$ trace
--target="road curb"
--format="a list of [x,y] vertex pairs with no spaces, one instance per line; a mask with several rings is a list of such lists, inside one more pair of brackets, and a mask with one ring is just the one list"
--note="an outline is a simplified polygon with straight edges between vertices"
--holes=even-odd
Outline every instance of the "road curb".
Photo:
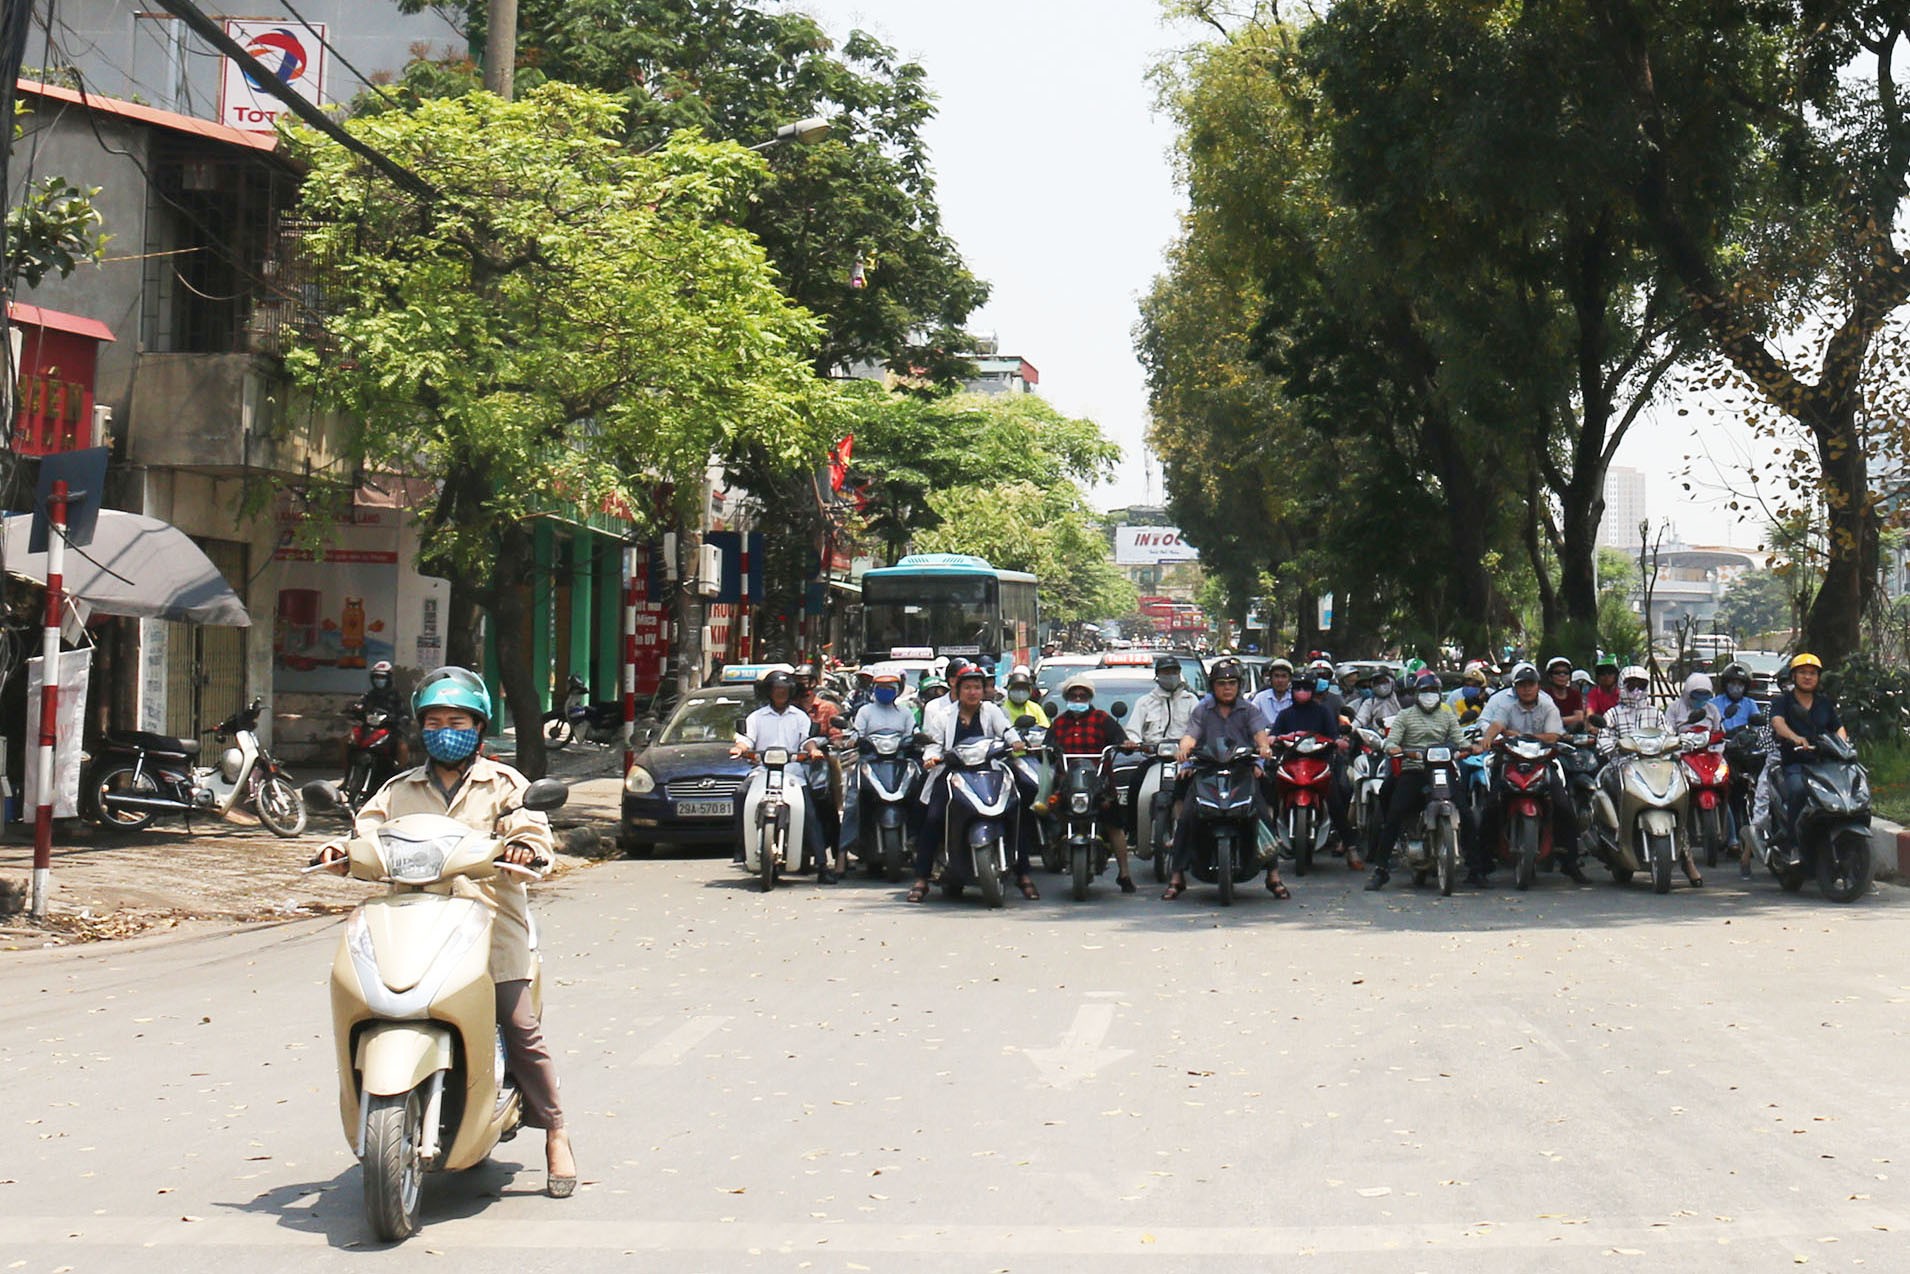
[[1910,830],[1892,821],[1878,818],[1872,821],[1874,879],[1902,885],[1910,885]]

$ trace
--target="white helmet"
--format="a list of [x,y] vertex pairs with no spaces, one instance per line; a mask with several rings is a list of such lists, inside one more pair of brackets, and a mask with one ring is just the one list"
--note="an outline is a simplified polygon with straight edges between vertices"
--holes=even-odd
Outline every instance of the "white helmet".
[[1529,681],[1536,682],[1540,680],[1539,672],[1535,665],[1528,661],[1521,661],[1511,671],[1510,682],[1515,685],[1522,681]]
[[1649,682],[1649,674],[1643,666],[1631,665],[1622,669],[1620,676],[1620,682],[1621,686],[1633,680],[1641,680]]

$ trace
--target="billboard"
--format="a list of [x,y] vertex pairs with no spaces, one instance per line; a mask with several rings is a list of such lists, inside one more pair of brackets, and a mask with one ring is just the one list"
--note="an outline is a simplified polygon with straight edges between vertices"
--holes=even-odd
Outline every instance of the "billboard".
[[[306,26],[280,20],[226,20],[225,32],[281,82],[315,106],[324,102],[325,24]],[[234,58],[223,58],[219,122],[243,131],[273,133],[277,119],[288,110],[283,102],[269,93]]]
[[1179,528],[1151,526],[1122,526],[1116,528],[1115,561],[1118,566],[1141,566],[1196,561],[1198,556],[1197,549],[1183,543]]

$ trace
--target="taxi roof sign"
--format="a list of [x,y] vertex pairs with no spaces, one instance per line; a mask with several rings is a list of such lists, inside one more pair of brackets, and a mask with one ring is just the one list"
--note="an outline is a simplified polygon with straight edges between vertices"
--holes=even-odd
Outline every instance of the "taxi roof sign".
[[794,673],[795,667],[787,663],[726,665],[719,679],[720,684],[733,684],[752,683],[775,671]]

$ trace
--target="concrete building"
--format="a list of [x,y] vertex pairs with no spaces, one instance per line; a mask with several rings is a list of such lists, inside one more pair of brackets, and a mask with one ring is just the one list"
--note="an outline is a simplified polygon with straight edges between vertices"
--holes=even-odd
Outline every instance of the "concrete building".
[[1021,394],[1038,392],[1039,370],[1026,359],[1017,355],[1002,353],[999,340],[992,335],[978,338],[976,352],[971,356],[977,375],[965,381],[963,387],[966,392],[992,394]]
[[1764,568],[1768,561],[1767,553],[1724,546],[1669,545],[1660,550],[1659,573],[1654,586],[1649,626],[1654,641],[1663,642],[1675,636],[1682,621],[1693,621],[1701,627],[1693,631],[1710,631],[1706,625],[1716,617],[1719,603],[1735,581],[1747,571]]
[[1641,470],[1613,465],[1607,470],[1603,494],[1605,508],[1598,535],[1599,545],[1637,553],[1639,546],[1639,526],[1650,517],[1646,476]]

